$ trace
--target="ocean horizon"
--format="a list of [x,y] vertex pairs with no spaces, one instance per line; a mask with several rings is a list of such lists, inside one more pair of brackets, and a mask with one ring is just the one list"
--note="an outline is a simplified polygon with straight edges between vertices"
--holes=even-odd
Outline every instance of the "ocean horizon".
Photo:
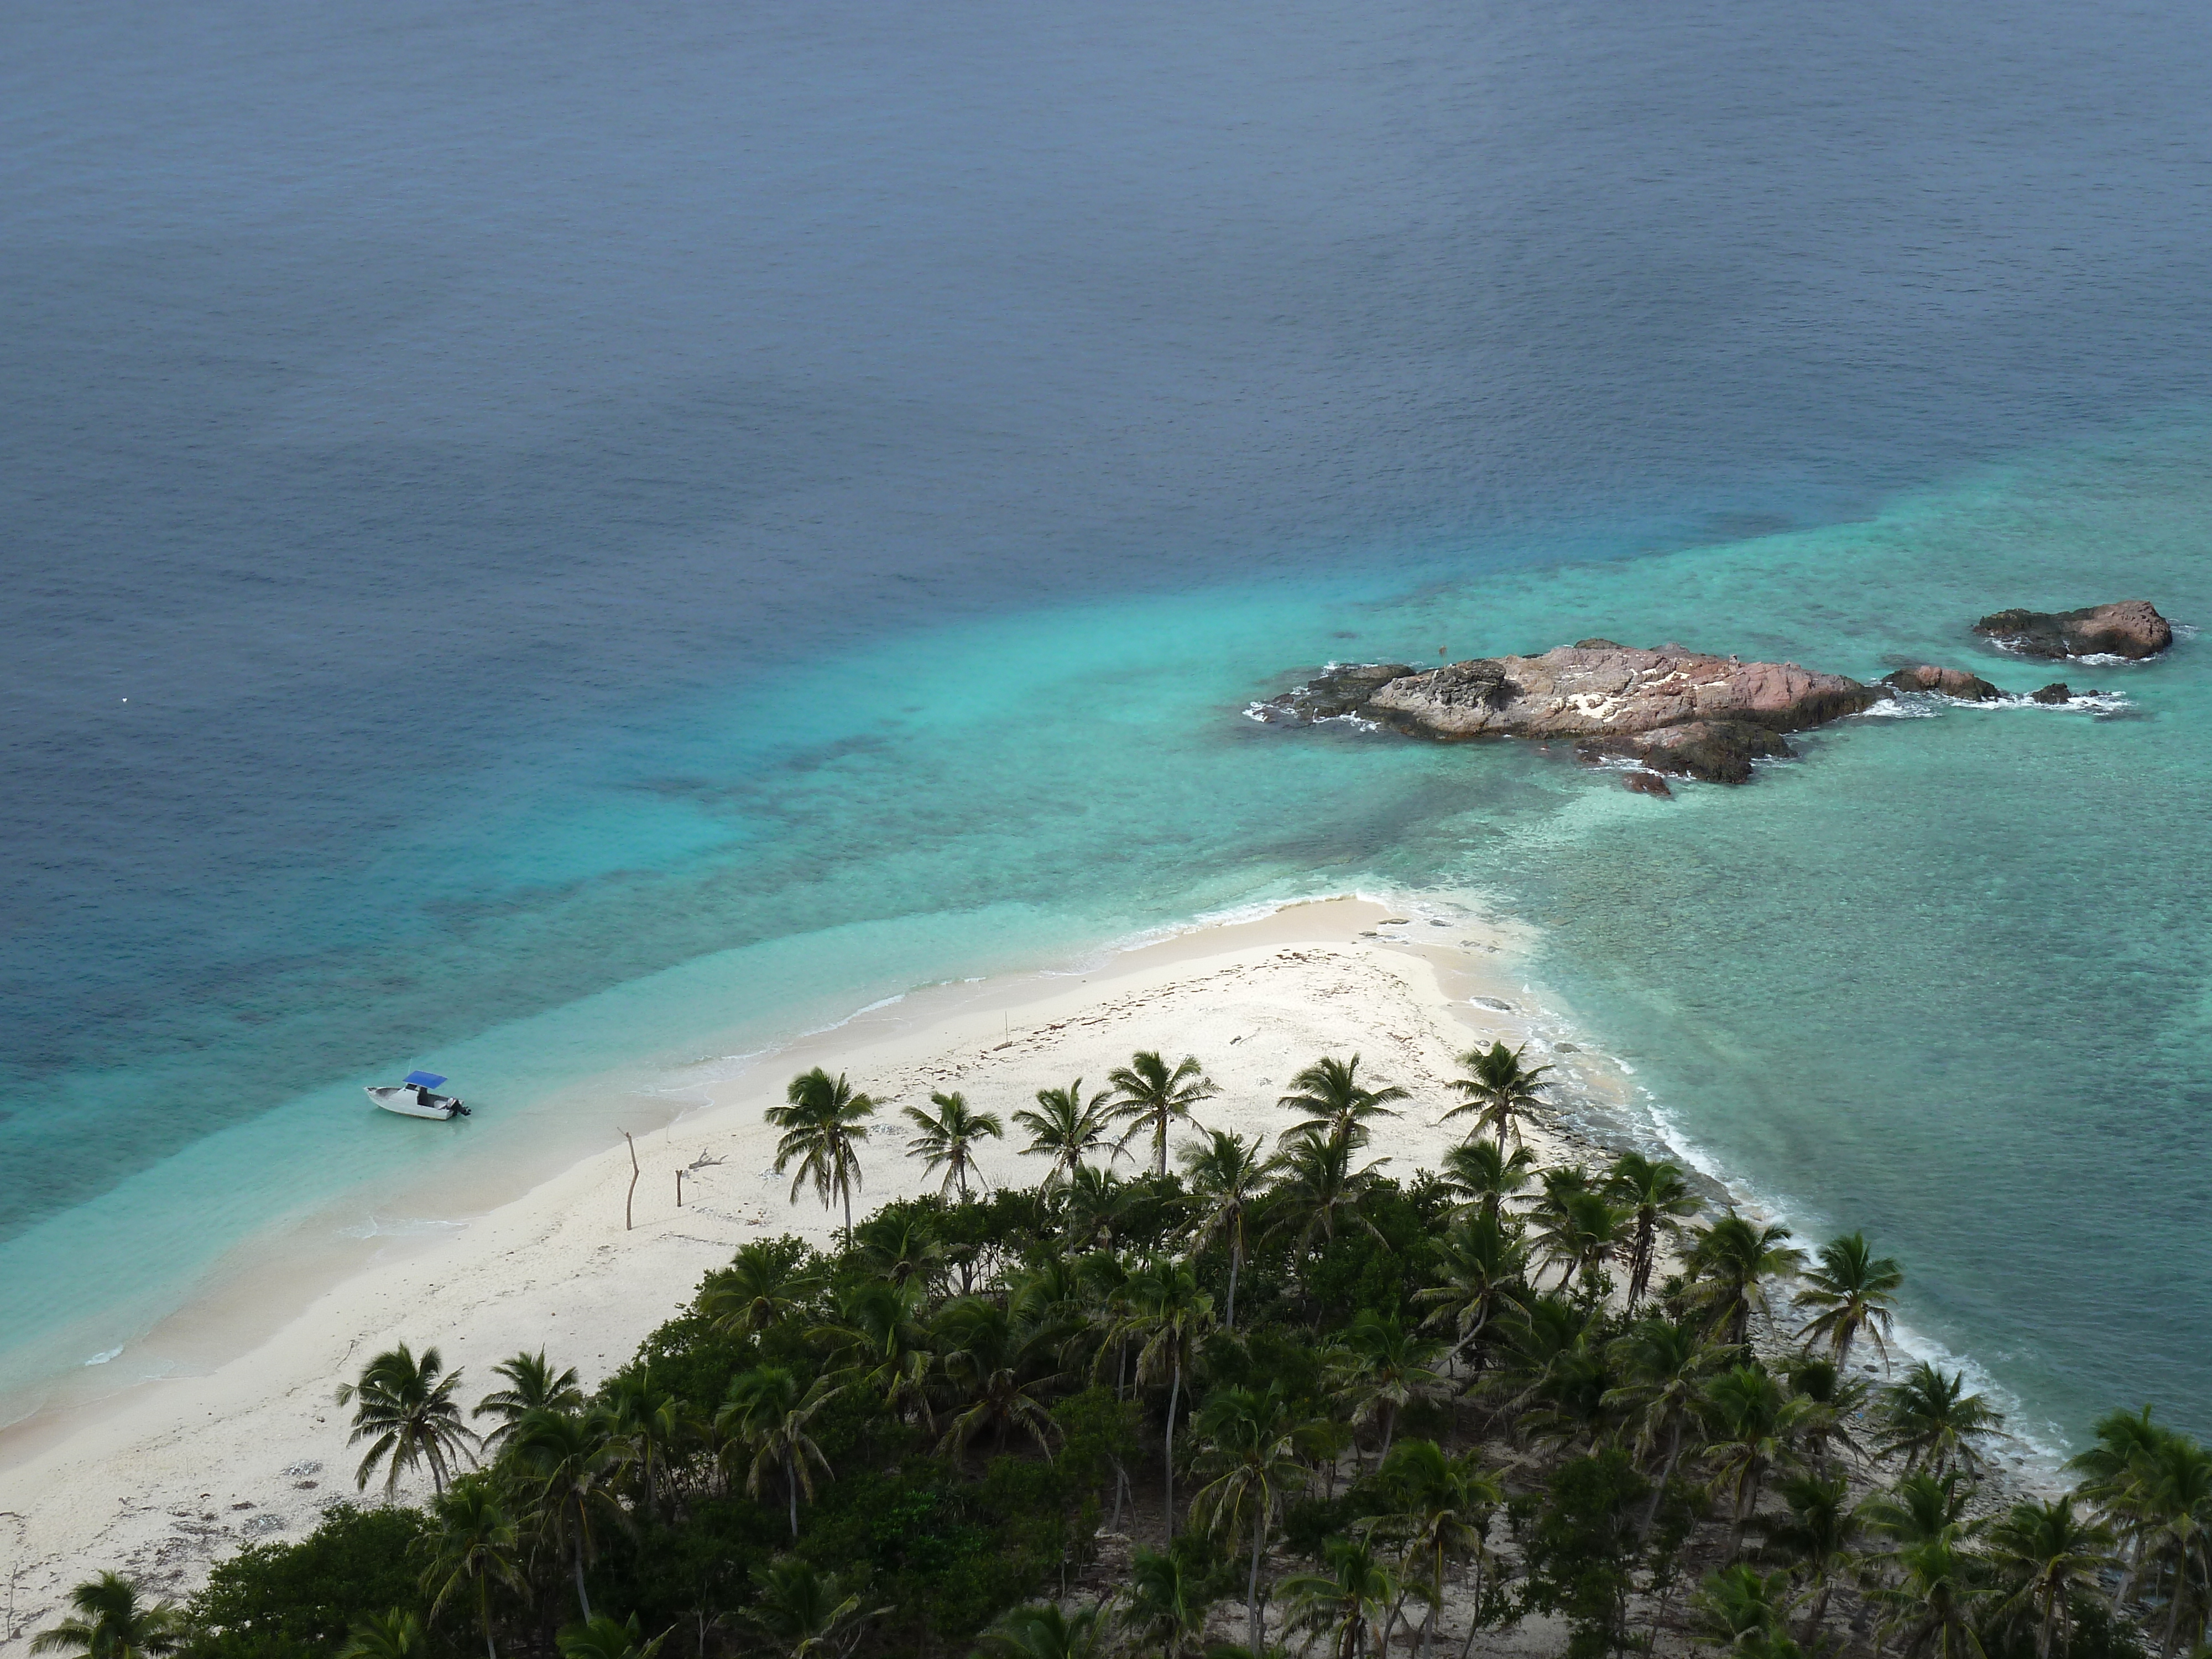
[[[98,4],[12,21],[7,408],[0,418],[13,571],[0,1060],[0,1388],[21,1397],[92,1361],[131,1376],[136,1343],[240,1243],[350,1195],[431,1186],[471,1158],[597,1149],[603,1109],[553,1104],[586,1077],[661,1086],[712,1038],[738,1055],[922,985],[1044,966],[1212,912],[1353,888],[1479,907],[1532,931],[1532,979],[1649,1090],[1646,1121],[1796,1220],[1807,1241],[1861,1227],[1908,1267],[1907,1320],[1991,1379],[2054,1446],[2117,1406],[2212,1430],[2212,1336],[2187,1317],[2212,1281],[2197,1213],[2212,1042],[2203,927],[2212,674],[2193,629],[2152,664],[2052,666],[2004,657],[1966,632],[1986,611],[2146,598],[2184,625],[2212,619],[2212,325],[2194,174],[2205,118],[2183,72],[2201,22],[2049,8],[1996,24],[1737,4],[1671,15],[1285,12],[847,11],[471,15],[228,4],[158,18]],[[2059,677],[2113,694],[2100,708],[1935,707],[1837,724],[1746,787],[1650,800],[1559,754],[1262,728],[1241,710],[1330,659],[1427,661],[1540,649],[1592,635],[1794,661],[1870,679],[1905,661],[1966,666],[2017,692]],[[480,1111],[460,1139],[374,1115],[359,1091],[420,1064],[449,1074]]]

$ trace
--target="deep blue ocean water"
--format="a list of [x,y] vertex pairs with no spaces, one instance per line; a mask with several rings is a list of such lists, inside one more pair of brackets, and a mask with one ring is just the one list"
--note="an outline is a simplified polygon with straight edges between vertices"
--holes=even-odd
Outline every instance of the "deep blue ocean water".
[[1686,641],[1873,675],[1898,656],[1969,662],[2016,689],[2045,676],[1976,653],[1962,623],[1994,606],[2142,597],[2205,619],[2212,419],[2208,17],[2184,7],[1468,6],[262,6],[88,3],[0,17],[0,1382],[19,1383],[131,1340],[232,1242],[295,1206],[453,1155],[362,1110],[358,1084],[425,1061],[518,1107],[582,1072],[660,1063],[708,1030],[774,1036],[922,981],[1040,962],[1212,908],[1354,883],[1476,893],[1546,929],[1540,972],[1644,1079],[1676,1131],[1814,1224],[1864,1225],[1909,1261],[1917,1323],[1986,1368],[2057,1433],[2142,1397],[2212,1427],[2212,1246],[2202,1239],[2212,988],[2202,935],[2212,683],[2203,647],[2100,676],[2128,693],[2126,718],[2008,709],[1853,724],[1749,790],[1650,803],[1546,757],[1265,732],[1235,711],[1321,659],[1533,649],[1592,633]]

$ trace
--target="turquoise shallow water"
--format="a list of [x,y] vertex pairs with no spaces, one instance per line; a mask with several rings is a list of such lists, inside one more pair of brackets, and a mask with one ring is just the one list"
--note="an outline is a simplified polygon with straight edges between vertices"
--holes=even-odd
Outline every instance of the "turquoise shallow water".
[[[2200,1229],[2211,969],[2201,944],[2212,677],[2193,638],[2154,665],[2049,670],[1978,647],[1964,625],[1986,607],[2146,595],[2181,620],[2211,614],[2199,549],[2212,517],[2212,435],[2179,425],[2039,453],[1889,504],[1872,520],[1628,560],[1475,574],[1259,580],[922,629],[635,720],[613,740],[380,847],[364,878],[420,899],[416,939],[378,956],[377,1022],[446,1031],[433,1052],[388,1040],[356,1076],[301,1092],[0,1244],[0,1298],[18,1379],[123,1345],[226,1243],[278,1212],[364,1182],[386,1194],[514,1134],[605,1136],[594,1116],[534,1123],[522,1107],[582,1073],[612,1069],[646,1087],[706,1038],[762,1044],[919,984],[1064,959],[1101,940],[1228,906],[1349,885],[1480,895],[1543,930],[1532,971],[1650,1089],[1656,1121],[1817,1231],[1862,1225],[1909,1263],[1914,1325],[1987,1367],[2045,1436],[2064,1436],[2113,1401],[2154,1398],[2181,1419],[2212,1420],[2212,1335],[2174,1310],[2203,1306],[2212,1257]],[[1439,747],[1338,731],[1283,732],[1238,715],[1301,663],[1524,650],[1592,633],[1795,659],[1871,678],[1900,659],[1963,663],[2017,690],[2064,676],[2125,694],[2122,712],[1955,708],[1838,725],[1743,790],[1686,787],[1672,803],[1630,795],[1611,776],[1517,744]],[[357,1083],[416,1060],[453,1073],[486,1109],[453,1147],[360,1110]],[[474,1032],[431,1000],[463,976],[610,987]],[[232,1051],[214,1046],[111,1087],[210,1087]],[[272,1052],[333,1010],[276,1000],[254,1039]],[[128,1281],[131,1301],[89,1298],[88,1286]]]

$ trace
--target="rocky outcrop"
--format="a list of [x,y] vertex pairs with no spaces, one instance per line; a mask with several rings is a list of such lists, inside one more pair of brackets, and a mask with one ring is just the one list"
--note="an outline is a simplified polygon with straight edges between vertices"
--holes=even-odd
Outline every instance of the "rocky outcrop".
[[1623,786],[1630,791],[1663,799],[1672,799],[1672,791],[1662,775],[1648,770],[1632,770],[1621,774]]
[[1267,723],[1309,724],[1322,720],[1362,715],[1368,700],[1386,683],[1422,672],[1408,664],[1346,665],[1331,664],[1310,681],[1255,707],[1249,712]]
[[2036,703],[2048,705],[2062,705],[2070,701],[2072,694],[2068,684],[2063,682],[2048,684],[2029,694],[2031,700]]
[[2052,659],[2107,654],[2135,660],[2153,656],[2169,647],[2174,636],[2171,624],[2148,601],[2132,600],[2056,613],[2014,609],[1984,617],[1973,625],[1973,631],[2019,654]]
[[1377,687],[1363,711],[1369,717],[1416,734],[1452,740],[1499,734],[1527,738],[1575,738],[1651,730],[1700,720],[1740,720],[1780,732],[1798,730],[1865,709],[1882,695],[1856,681],[1787,664],[1747,663],[1673,646],[1649,651],[1590,639],[1535,656],[1477,659],[1392,678]]
[[1990,702],[2000,699],[2004,694],[1994,684],[1963,670],[1923,665],[1894,671],[1880,682],[1901,692],[1931,692],[1968,702]]
[[1863,710],[1890,693],[1845,678],[1788,664],[1748,663],[1674,646],[1650,651],[1593,638],[1535,655],[1472,659],[1425,671],[1394,664],[1332,667],[1310,683],[1252,708],[1261,720],[1300,723],[1351,715],[1412,734],[1452,741],[1488,737],[1572,739],[1586,757],[1635,757],[1654,770],[1731,782],[1748,781],[1751,760],[1791,753],[1779,736]]

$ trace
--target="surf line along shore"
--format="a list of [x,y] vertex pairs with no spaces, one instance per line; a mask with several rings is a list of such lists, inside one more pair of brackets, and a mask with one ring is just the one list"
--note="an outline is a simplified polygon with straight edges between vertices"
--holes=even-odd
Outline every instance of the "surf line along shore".
[[[1203,1125],[1274,1139],[1288,1121],[1275,1103],[1294,1073],[1322,1054],[1361,1054],[1364,1070],[1410,1090],[1403,1116],[1377,1122],[1370,1152],[1400,1177],[1437,1164],[1465,1126],[1437,1122],[1456,1097],[1447,1086],[1468,1048],[1559,1029],[1522,989],[1516,965],[1527,941],[1510,929],[1357,897],[1291,904],[1259,918],[1206,927],[1111,955],[1091,969],[931,988],[767,1054],[738,1079],[706,1085],[710,1103],[635,1142],[649,1176],[624,1227],[632,1158],[612,1122],[609,1148],[410,1255],[354,1272],[250,1347],[204,1375],[149,1382],[60,1422],[28,1421],[0,1436],[0,1518],[16,1596],[6,1654],[53,1620],[69,1588],[104,1568],[136,1577],[152,1595],[181,1596],[243,1540],[304,1536],[330,1502],[356,1497],[348,1414],[332,1396],[370,1355],[400,1342],[439,1348],[469,1403],[495,1385],[490,1367],[519,1351],[542,1348],[594,1385],[688,1302],[702,1277],[747,1241],[790,1232],[827,1244],[842,1219],[770,1172],[775,1134],[762,1120],[792,1073],[817,1064],[848,1075],[884,1107],[865,1153],[863,1206],[935,1188],[905,1151],[900,1107],[951,1089],[1003,1117],[1079,1075],[1094,1087],[1139,1048],[1197,1055],[1221,1089],[1197,1114]],[[1629,1105],[1634,1089],[1621,1066],[1583,1048],[1545,1045],[1561,1098],[1601,1115]],[[979,1170],[992,1183],[1031,1184],[1040,1173],[1015,1133],[982,1152]],[[1531,1147],[1546,1164],[1605,1155],[1555,1121],[1531,1128]],[[702,1158],[722,1160],[697,1169],[676,1208],[672,1176]],[[403,1498],[427,1497],[427,1482],[402,1483]]]

